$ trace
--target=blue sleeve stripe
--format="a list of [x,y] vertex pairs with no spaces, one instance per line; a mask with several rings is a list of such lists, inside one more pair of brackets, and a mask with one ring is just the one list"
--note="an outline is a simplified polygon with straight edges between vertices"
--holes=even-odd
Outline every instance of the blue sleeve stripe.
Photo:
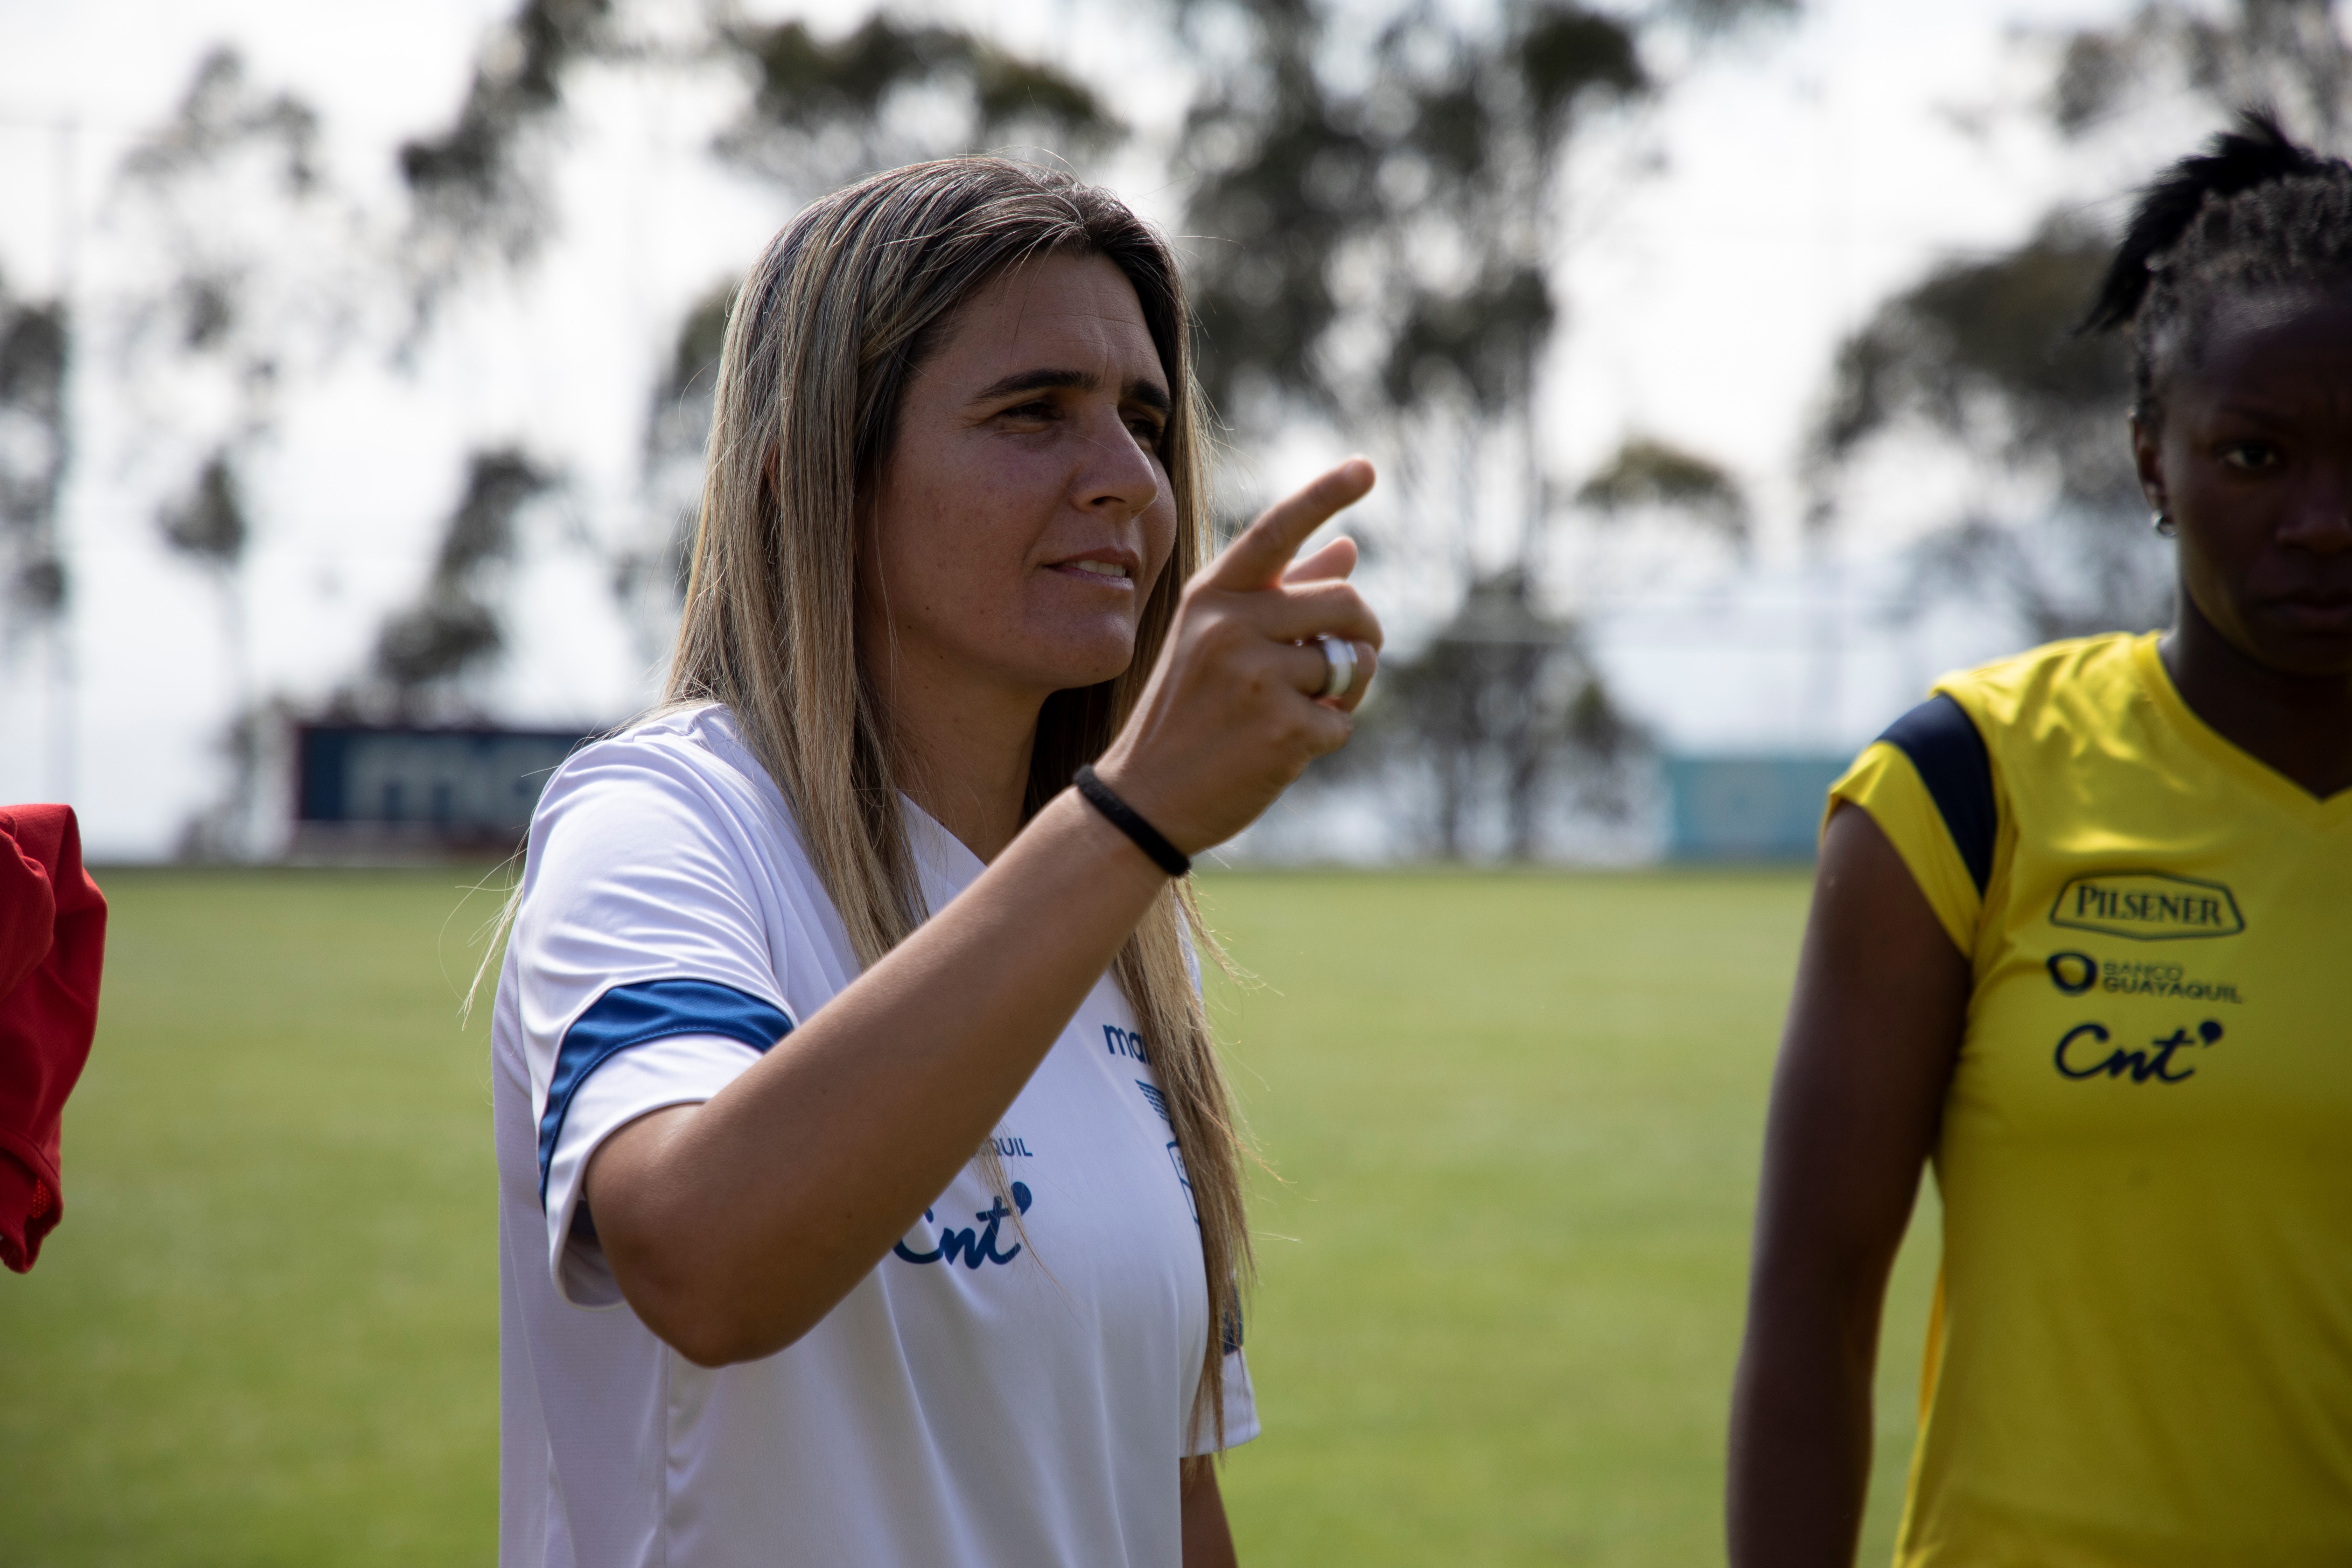
[[1989,886],[1999,820],[1988,748],[1965,710],[1949,695],[1938,692],[1900,718],[1879,739],[1899,748],[1909,758],[1928,791],[1980,896]]
[[624,1050],[660,1038],[688,1035],[712,1035],[738,1040],[762,1054],[793,1027],[793,1020],[773,1005],[730,986],[705,980],[672,979],[611,988],[591,1005],[569,1028],[559,1049],[539,1139],[540,1198],[544,1208],[551,1164],[569,1108],[581,1085],[606,1060]]

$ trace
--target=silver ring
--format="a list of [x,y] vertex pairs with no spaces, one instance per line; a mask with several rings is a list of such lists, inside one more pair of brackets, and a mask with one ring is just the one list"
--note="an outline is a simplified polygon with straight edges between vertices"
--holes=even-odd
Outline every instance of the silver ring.
[[1351,640],[1318,635],[1317,641],[1327,661],[1327,675],[1324,684],[1317,695],[1318,699],[1336,699],[1344,695],[1351,687],[1355,670],[1356,659]]

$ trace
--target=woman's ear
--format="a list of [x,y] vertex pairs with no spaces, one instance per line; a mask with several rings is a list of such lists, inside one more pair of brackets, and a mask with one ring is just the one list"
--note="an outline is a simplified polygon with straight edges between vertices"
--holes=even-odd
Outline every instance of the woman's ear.
[[2129,417],[2130,437],[2137,470],[2145,498],[2152,512],[2163,513],[2168,510],[2167,489],[2162,469],[2160,427],[2144,413],[2136,410]]

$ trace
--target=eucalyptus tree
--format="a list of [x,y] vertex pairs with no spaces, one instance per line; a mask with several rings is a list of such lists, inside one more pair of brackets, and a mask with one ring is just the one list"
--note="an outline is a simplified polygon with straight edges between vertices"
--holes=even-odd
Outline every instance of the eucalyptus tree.
[[[1342,766],[1415,769],[1428,780],[1430,839],[1444,855],[1465,853],[1482,814],[1499,816],[1504,852],[1521,858],[1537,851],[1542,802],[1554,783],[1568,782],[1591,804],[1615,804],[1637,733],[1612,704],[1575,625],[1548,606],[1541,590],[1543,542],[1567,496],[1542,437],[1547,372],[1568,312],[1557,282],[1570,237],[1571,154],[1596,117],[1654,97],[1671,86],[1645,60],[1645,38],[1668,28],[1700,37],[1761,13],[1793,11],[1786,0],[1737,0],[1617,13],[1560,0],[1514,0],[1489,13],[1416,0],[1366,31],[1361,12],[1312,0],[1214,5],[1196,0],[1181,15],[1211,61],[1214,84],[1191,109],[1179,157],[1194,176],[1188,213],[1204,332],[1204,382],[1237,428],[1266,429],[1300,416],[1379,436],[1409,513],[1444,521],[1443,559],[1459,596],[1413,666],[1395,668],[1389,698],[1366,715],[1378,738]],[[1506,523],[1501,551],[1480,536],[1480,521]],[[1218,58],[1214,39],[1238,32],[1248,43]]]
[[[354,337],[383,334],[403,365],[428,348],[453,295],[487,273],[528,269],[562,226],[554,184],[584,73],[601,69],[646,79],[665,72],[700,91],[717,77],[742,83],[743,107],[708,153],[791,201],[872,166],[1032,137],[1079,153],[1115,142],[1124,127],[1076,80],[956,28],[877,17],[843,31],[745,22],[728,10],[607,0],[523,0],[484,39],[450,121],[399,144],[395,161],[406,207],[394,235],[376,235],[321,168],[319,113],[297,96],[257,87],[233,47],[208,50],[172,114],[137,142],[121,168],[110,217],[152,263],[109,313],[121,326],[119,383],[142,435],[136,458],[164,544],[211,578],[221,601],[234,691],[224,746],[233,764],[228,792],[192,821],[184,847],[205,857],[247,852],[266,732],[249,670],[246,566],[257,531],[255,463],[277,436],[287,395]],[[330,700],[343,713],[422,721],[479,716],[479,679],[506,647],[503,583],[516,565],[518,518],[564,483],[557,467],[519,447],[490,442],[464,458],[462,488],[422,587],[380,626],[368,661]],[[0,295],[0,548],[11,629],[55,616],[66,589],[53,524],[65,450],[66,321],[59,307]],[[656,498],[698,460],[724,297],[689,309],[646,424],[647,497]],[[625,599],[650,600],[655,620],[675,608],[677,506],[659,506],[655,544],[614,548],[614,586]]]
[[[465,98],[450,125],[404,143],[399,158],[412,208],[402,253],[414,303],[413,343],[429,332],[436,307],[475,271],[529,264],[560,220],[551,191],[563,112],[582,69],[604,64],[646,72],[708,73],[716,65],[744,84],[743,103],[709,148],[714,160],[777,193],[782,212],[853,176],[904,162],[1034,140],[1058,153],[1086,154],[1115,144],[1126,130],[1097,97],[1071,76],[953,26],[876,14],[845,29],[824,29],[797,19],[762,24],[716,9],[696,11],[688,21],[639,0],[524,0],[479,49]],[[673,618],[682,587],[686,533],[698,492],[715,368],[732,286],[722,282],[686,307],[649,395],[643,445],[644,535],[613,547],[611,583],[653,650]],[[495,611],[477,597],[467,615]]]
[[718,36],[751,70],[751,100],[718,142],[721,156],[803,199],[854,176],[917,160],[1018,144],[1025,138],[1047,156],[1081,157],[1105,150],[1127,133],[1124,125],[1089,88],[1052,65],[1015,56],[979,35],[946,24],[909,22],[878,12],[854,28],[829,38],[800,20],[724,27]]
[[68,383],[77,340],[66,300],[19,297],[0,279],[0,673],[12,671],[30,643],[39,642],[46,660],[42,673],[47,709],[47,757],[49,792],[62,795],[71,788],[72,671],[68,621],[70,582],[60,529],[60,503],[74,442]]
[[[1856,468],[1891,438],[1923,439],[1960,458],[1973,481],[1915,553],[1914,595],[1963,596],[2001,607],[2037,639],[2156,626],[2169,617],[2173,588],[2169,552],[2152,535],[2122,425],[2131,395],[2125,346],[2116,336],[2077,333],[2112,252],[2113,236],[2078,206],[2060,206],[2012,247],[1991,257],[1943,261],[1886,300],[1839,349],[1811,445],[1820,521],[1837,521]],[[2352,57],[2335,0],[2238,0],[2225,8],[2151,0],[2116,24],[2040,37],[2053,62],[2034,113],[2065,142],[2088,150],[2126,139],[2150,170],[2183,152],[2199,127],[2180,103],[2201,104],[2212,127],[2242,103],[2274,103],[2302,134],[2340,145],[2352,103]]]
[[415,310],[409,346],[415,347],[445,295],[488,264],[520,265],[535,254],[554,227],[556,216],[549,186],[555,148],[549,134],[558,121],[570,79],[583,62],[652,51],[642,40],[625,40],[618,32],[613,0],[524,0],[478,49],[463,101],[452,121],[438,132],[408,140],[398,148],[398,166],[411,202],[400,254]]
[[1651,511],[1675,514],[1744,552],[1750,541],[1752,519],[1748,500],[1734,477],[1715,460],[1652,436],[1630,436],[1612,456],[1576,490],[1577,503],[1613,521]]
[[367,677],[338,696],[339,707],[365,717],[412,723],[481,718],[483,714],[467,691],[467,680],[488,668],[505,647],[498,578],[517,558],[519,514],[560,484],[560,475],[517,447],[476,449],[467,458],[465,483],[425,583],[412,602],[390,614],[378,633]]
[[331,184],[318,160],[319,114],[300,96],[256,84],[236,50],[216,46],[202,57],[182,98],[162,122],[134,141],[117,171],[105,220],[139,263],[102,301],[117,342],[116,385],[138,431],[129,465],[150,497],[161,542],[208,580],[220,612],[231,717],[220,741],[231,774],[223,799],[197,815],[184,836],[184,851],[205,858],[242,858],[267,834],[253,818],[264,749],[250,651],[255,616],[247,569],[255,531],[253,469],[278,434],[288,386],[326,368],[352,337],[369,293],[366,227],[354,205]]
[[2,645],[12,650],[23,636],[50,629],[65,605],[68,584],[57,531],[59,497],[71,447],[67,386],[73,342],[66,307],[61,300],[20,298],[0,279],[0,605],[7,611]]
[[[719,159],[796,204],[860,174],[925,158],[1025,144],[1055,158],[1081,159],[1108,151],[1128,134],[1127,127],[1093,90],[1055,66],[1017,56],[965,29],[879,15],[831,37],[799,20],[723,27],[715,41],[750,74],[750,99],[715,142]],[[614,588],[656,639],[671,625],[683,593],[687,552],[700,489],[717,365],[735,284],[725,279],[692,303],[677,324],[670,354],[652,392],[644,440],[644,475],[650,529],[644,541],[616,560]]]

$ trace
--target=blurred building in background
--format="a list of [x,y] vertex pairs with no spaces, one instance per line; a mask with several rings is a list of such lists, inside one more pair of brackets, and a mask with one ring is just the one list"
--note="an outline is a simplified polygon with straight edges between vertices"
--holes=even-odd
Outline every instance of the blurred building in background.
[[1669,756],[1662,763],[1669,803],[1666,854],[1682,861],[1770,861],[1811,859],[1815,853],[1827,790],[1851,763],[1843,756]]
[[297,730],[295,816],[288,857],[299,860],[347,860],[511,854],[521,842],[539,796],[557,766],[589,736],[576,730],[441,729],[305,724]]

